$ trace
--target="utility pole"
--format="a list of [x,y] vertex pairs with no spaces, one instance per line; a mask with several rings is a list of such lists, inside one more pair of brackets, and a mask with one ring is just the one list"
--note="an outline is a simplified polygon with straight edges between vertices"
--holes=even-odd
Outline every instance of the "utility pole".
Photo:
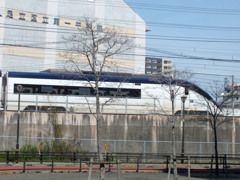
[[18,95],[18,109],[17,124],[17,137],[16,146],[15,155],[16,161],[18,164],[19,148],[19,139],[20,123],[20,96],[23,89],[23,86],[22,85],[18,85],[17,87]]
[[181,95],[182,105],[182,149],[181,156],[182,158],[181,163],[184,163],[184,159],[183,161],[185,150],[185,145],[184,147],[185,143],[185,118],[184,120],[185,116],[184,118],[185,112],[185,102],[187,98],[187,96],[183,95],[182,97]]
[[232,75],[232,87],[231,91],[233,92],[231,94],[232,98],[231,96],[232,104],[232,122],[233,120],[232,125],[233,123],[232,128],[232,143],[233,141],[232,146],[232,154],[235,154],[235,150],[236,146],[235,148],[236,136],[236,128],[235,123],[235,119],[234,115],[235,117],[234,108],[234,75]]
[[234,75],[232,75],[232,118],[234,122]]

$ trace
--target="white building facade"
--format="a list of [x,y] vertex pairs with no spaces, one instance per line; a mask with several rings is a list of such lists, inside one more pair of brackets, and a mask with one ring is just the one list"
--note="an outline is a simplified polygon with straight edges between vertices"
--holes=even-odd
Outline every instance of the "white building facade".
[[130,54],[121,55],[112,59],[118,62],[120,71],[131,73],[145,73],[145,67],[146,25],[143,19],[137,14],[122,0],[36,0],[20,1],[16,0],[1,0],[0,17],[0,22],[1,26],[0,31],[0,69],[4,71],[10,70],[25,71],[41,71],[47,69],[63,69],[65,63],[58,53],[65,51],[62,37],[67,34],[71,34],[76,33],[84,18],[88,17],[89,18],[96,19],[99,23],[99,28],[108,27],[112,27],[133,37],[134,41],[135,47]]

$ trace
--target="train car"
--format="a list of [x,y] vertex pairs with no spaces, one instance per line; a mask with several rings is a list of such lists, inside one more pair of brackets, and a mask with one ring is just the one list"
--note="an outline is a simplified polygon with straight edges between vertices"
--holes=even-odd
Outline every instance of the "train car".
[[[54,109],[58,111],[85,113],[94,112],[96,108],[95,89],[94,91],[95,80],[94,75],[89,73],[83,74],[55,73],[43,72],[7,72],[3,78],[3,92],[2,105],[5,110],[17,110],[19,101],[21,110],[32,111],[40,111],[38,110],[46,111]],[[100,84],[99,88],[100,92],[100,99],[101,107],[103,107],[103,113],[130,114],[167,114],[171,113],[171,100],[169,90],[169,85],[165,77],[156,77],[144,75],[120,74],[109,74],[100,75]],[[188,91],[185,105],[186,109],[193,110],[206,110],[204,99],[211,100],[211,97],[199,87],[189,82],[180,80],[175,80],[172,84],[173,91],[175,91],[176,97],[174,103],[175,111],[181,110],[181,97]],[[20,84],[22,87],[19,100],[19,92],[17,88]]]

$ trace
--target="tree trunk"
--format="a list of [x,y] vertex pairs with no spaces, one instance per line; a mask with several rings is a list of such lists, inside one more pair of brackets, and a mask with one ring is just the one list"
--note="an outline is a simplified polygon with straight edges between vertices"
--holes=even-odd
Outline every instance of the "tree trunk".
[[[102,116],[100,107],[100,103],[99,86],[99,77],[96,77],[95,87],[96,95],[96,114],[97,128],[96,126],[97,134],[97,146],[98,160],[99,162],[103,162],[102,144],[101,141],[101,127],[103,119]],[[100,180],[104,180],[105,178],[105,166],[104,164],[100,164]]]
[[[176,147],[175,143],[176,145],[175,140],[176,142],[175,137],[175,122],[173,122],[172,129],[172,144],[173,158],[173,168],[174,176],[174,180],[178,180],[177,163],[176,158]],[[171,117],[174,118],[174,116]]]
[[172,116],[171,122],[172,120],[172,145],[173,161],[173,168],[174,176],[174,180],[178,180],[177,166],[176,155],[176,143],[175,128],[176,122],[174,114],[175,109],[174,104],[174,94],[172,93],[174,93],[171,89],[171,96],[172,110],[172,114],[171,118]]
[[215,170],[216,176],[219,176],[219,169],[218,154],[218,147],[217,132],[216,121],[215,119],[214,126],[214,130],[213,128],[214,132],[214,140],[215,150],[214,148],[215,152],[215,161],[216,169]]

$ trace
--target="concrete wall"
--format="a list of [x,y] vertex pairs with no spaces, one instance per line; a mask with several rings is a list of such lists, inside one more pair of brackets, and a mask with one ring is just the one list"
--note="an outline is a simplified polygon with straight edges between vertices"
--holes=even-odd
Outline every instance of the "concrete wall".
[[[171,152],[171,125],[164,116],[156,115],[105,115],[105,119],[102,125],[102,138],[105,139],[103,144],[109,144],[109,151],[122,152],[137,152],[160,153],[167,153]],[[60,113],[56,115],[57,122],[63,126],[62,134],[63,134],[62,138],[68,140],[69,142],[77,139],[80,143],[81,147],[90,151],[95,151],[96,143],[95,138],[96,140],[96,122],[92,115],[86,114],[68,114]],[[50,115],[46,113],[35,113],[25,112],[21,114],[20,123],[20,147],[25,144],[37,144],[41,141],[52,141],[54,138]],[[192,153],[213,153],[212,130],[205,125],[201,125],[194,121],[186,121],[185,132],[185,138],[186,142],[185,147],[185,152]],[[226,123],[220,127],[218,132],[219,138],[219,149],[220,153],[240,153],[240,142],[239,129],[240,123],[239,119],[235,118],[234,123],[231,119]],[[16,112],[5,112],[1,111],[0,116],[1,123],[0,130],[0,150],[15,149],[16,140],[17,114]],[[177,120],[176,134],[177,140],[177,152],[181,153],[181,124],[179,120]]]

